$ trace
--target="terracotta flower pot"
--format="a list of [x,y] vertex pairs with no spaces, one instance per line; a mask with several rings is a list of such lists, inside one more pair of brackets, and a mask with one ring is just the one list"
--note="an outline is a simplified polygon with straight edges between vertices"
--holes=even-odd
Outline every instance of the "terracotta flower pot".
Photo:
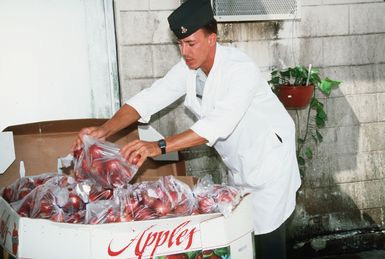
[[283,85],[285,86],[281,86],[276,89],[276,93],[280,101],[282,102],[286,109],[301,109],[305,108],[309,104],[314,91],[314,87],[313,85],[305,86],[295,86]]

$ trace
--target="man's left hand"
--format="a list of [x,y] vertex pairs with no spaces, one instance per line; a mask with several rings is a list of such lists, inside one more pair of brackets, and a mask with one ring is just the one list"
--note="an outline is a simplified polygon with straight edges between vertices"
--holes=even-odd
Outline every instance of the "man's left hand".
[[147,157],[153,157],[157,156],[161,154],[161,151],[159,147],[157,142],[152,142],[137,140],[135,140],[125,145],[120,151],[121,155],[131,164],[135,164],[139,167],[143,164]]

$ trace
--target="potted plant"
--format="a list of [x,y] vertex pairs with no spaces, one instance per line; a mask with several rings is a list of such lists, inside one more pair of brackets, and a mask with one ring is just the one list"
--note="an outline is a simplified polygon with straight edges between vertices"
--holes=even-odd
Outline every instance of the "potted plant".
[[[320,129],[324,127],[327,119],[327,115],[324,109],[324,105],[317,97],[316,93],[318,89],[324,96],[328,97],[333,89],[339,85],[342,81],[333,80],[327,77],[323,79],[320,78],[318,68],[312,68],[311,64],[308,69],[301,65],[294,67],[290,67],[282,70],[274,69],[271,74],[271,80],[268,81],[272,88],[272,89],[287,109],[303,109],[307,107],[307,112],[306,123],[304,132],[297,137],[297,157],[301,173],[303,176],[306,165],[306,160],[309,160],[313,158],[313,151],[312,147],[316,144],[322,142],[323,138]],[[311,116],[311,112],[315,112],[314,120],[310,120]],[[299,121],[298,119],[297,123],[300,130]]]

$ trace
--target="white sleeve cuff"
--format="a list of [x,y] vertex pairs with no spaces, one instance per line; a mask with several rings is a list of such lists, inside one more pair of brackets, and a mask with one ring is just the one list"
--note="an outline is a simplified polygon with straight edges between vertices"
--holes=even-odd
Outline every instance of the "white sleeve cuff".
[[134,95],[134,97],[126,101],[125,103],[131,106],[139,113],[140,117],[140,119],[138,121],[142,123],[149,123],[150,119],[151,119],[151,115],[145,113],[143,108],[141,107],[140,103],[135,100],[137,100]]
[[216,133],[211,131],[209,127],[208,127],[205,125],[207,124],[202,121],[198,121],[193,125],[192,125],[190,129],[194,131],[195,133],[204,138],[209,142],[207,143],[206,144],[206,145],[211,147],[214,145],[218,138]]

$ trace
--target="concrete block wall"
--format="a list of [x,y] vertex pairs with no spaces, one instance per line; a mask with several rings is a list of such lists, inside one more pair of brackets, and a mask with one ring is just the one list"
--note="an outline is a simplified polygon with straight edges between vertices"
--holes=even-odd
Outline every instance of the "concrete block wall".
[[[301,20],[281,21],[226,23],[219,24],[219,43],[237,47],[249,54],[256,62],[268,81],[272,67],[282,67],[300,64],[320,67],[322,75],[344,82],[328,99],[323,99],[329,119],[326,126],[323,130],[324,142],[315,149],[315,157],[306,172],[302,187],[298,195],[298,206],[290,225],[290,233],[293,238],[303,238],[320,234],[378,226],[385,229],[385,114],[385,31],[385,2],[381,0],[307,0],[302,2]],[[167,17],[179,4],[179,0],[115,0],[115,10],[119,64],[120,81],[122,102],[164,75],[180,58],[173,36],[168,28]],[[218,181],[225,180],[225,169],[212,149],[205,147],[199,147],[183,152],[187,162],[188,173],[199,176],[208,173],[214,173]],[[181,99],[169,107],[153,116],[152,125],[165,135],[175,134],[189,128],[194,119],[184,108]],[[289,111],[301,131],[303,125],[306,111]]]
[[[385,143],[384,139],[385,127],[383,112],[385,85],[385,16],[385,1],[327,1],[303,1],[302,20],[291,24],[287,22],[281,24],[283,29],[278,32],[278,41],[284,41],[293,37],[300,42],[291,58],[278,57],[278,64],[291,65],[298,62],[306,64],[311,63],[322,68],[322,75],[343,81],[342,85],[332,93],[331,97],[324,100],[329,119],[323,132],[325,138],[323,143],[317,147],[314,159],[306,172],[302,188],[299,194],[299,203],[289,231],[293,238],[301,238],[356,229],[373,228],[384,228],[385,188],[385,159]],[[295,114],[291,113],[295,119]]]

